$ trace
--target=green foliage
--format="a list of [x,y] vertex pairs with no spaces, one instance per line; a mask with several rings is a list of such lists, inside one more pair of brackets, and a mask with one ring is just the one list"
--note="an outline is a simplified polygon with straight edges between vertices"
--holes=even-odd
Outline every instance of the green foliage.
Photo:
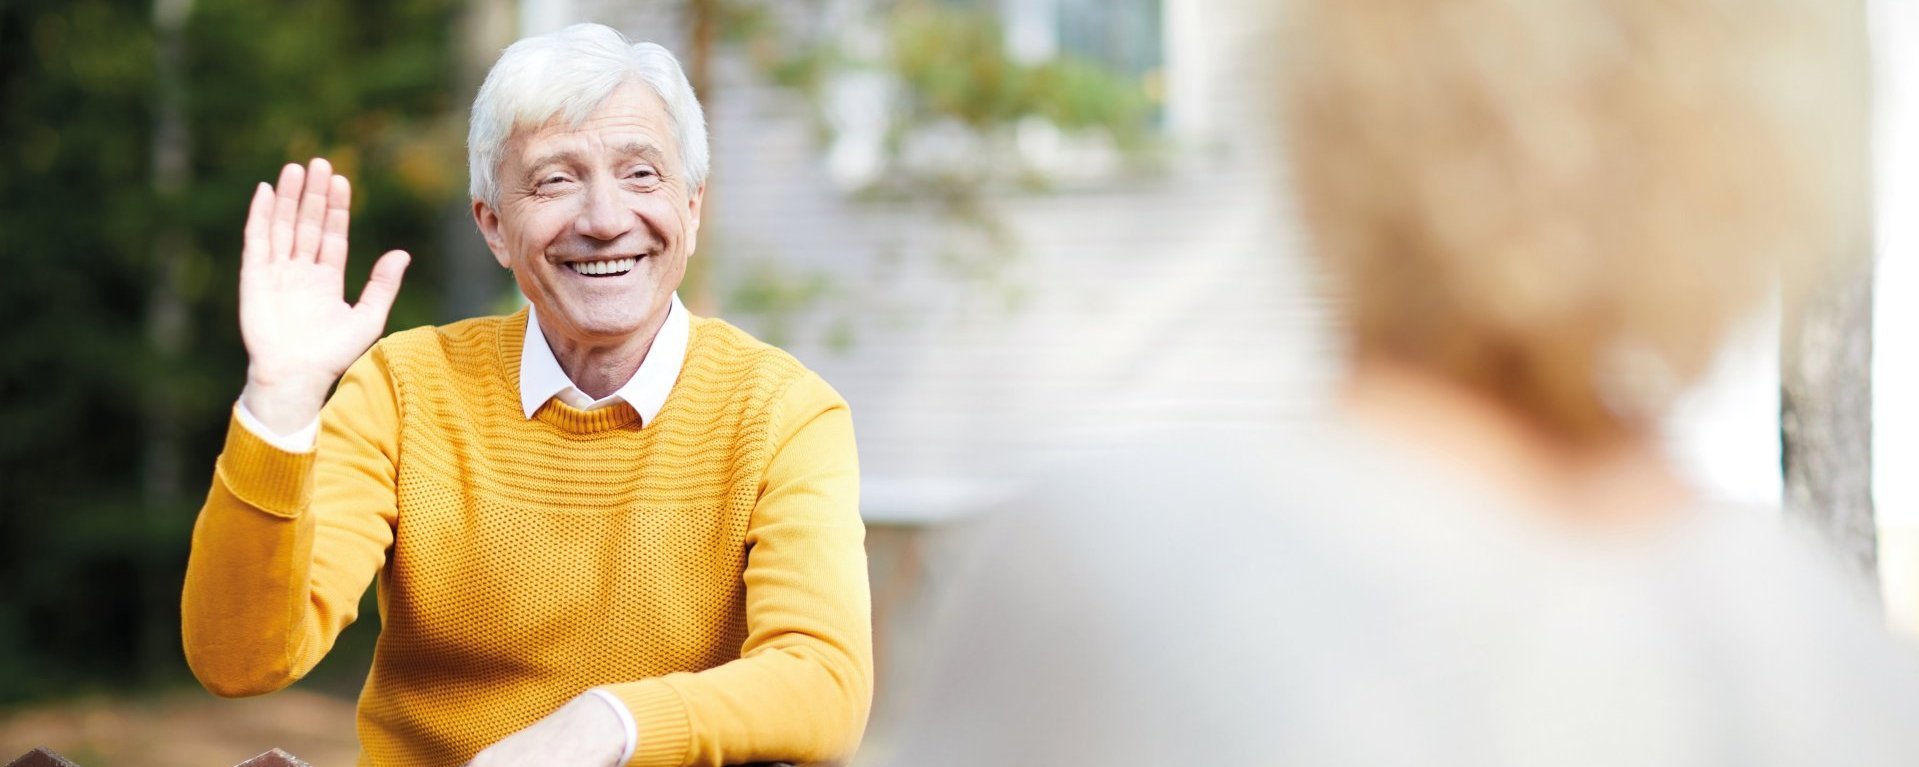
[[[191,524],[245,371],[235,306],[240,230],[250,190],[285,162],[326,153],[356,181],[353,288],[379,249],[405,246],[422,266],[435,263],[437,212],[462,183],[458,141],[445,142],[446,114],[459,121],[449,80],[456,0],[197,0],[179,37],[178,71],[163,80],[152,0],[10,0],[0,6],[0,307],[0,589],[0,702],[182,677],[177,638],[177,603]],[[155,186],[155,126],[169,93],[175,93],[190,145],[184,185],[166,194]],[[435,320],[434,273],[416,266],[392,322],[397,327]],[[155,344],[153,317],[163,304],[178,309],[186,331],[176,349]],[[158,406],[176,415],[178,434],[154,435],[148,415]],[[157,242],[177,243],[164,265]],[[170,476],[146,476],[155,467],[175,467]]]
[[954,117],[980,132],[992,132],[1028,117],[1040,117],[1067,131],[1101,131],[1134,143],[1142,137],[1152,105],[1142,82],[1110,71],[1090,61],[1070,55],[1032,63],[1019,62],[1008,55],[999,19],[982,11],[935,2],[902,2],[893,7],[887,20],[891,42],[887,67],[899,78],[908,101],[901,120],[907,126]]
[[[1045,192],[1054,182],[1043,170],[1021,166],[1014,131],[1028,120],[1044,121],[1068,136],[1107,138],[1133,170],[1150,171],[1156,158],[1151,130],[1158,106],[1155,84],[1148,76],[1068,53],[1036,61],[1020,61],[1006,49],[1003,22],[991,9],[997,4],[962,0],[876,0],[869,12],[883,44],[850,44],[844,30],[832,27],[811,31],[773,22],[780,9],[762,0],[736,0],[719,4],[737,32],[726,39],[743,47],[771,82],[808,97],[824,147],[837,139],[828,114],[827,91],[837,77],[851,73],[877,73],[891,85],[893,101],[878,176],[852,193],[860,200],[924,207],[934,212],[946,230],[938,261],[950,275],[972,282],[996,285],[1009,307],[1025,297],[1003,278],[1020,253],[1020,244],[992,202],[1009,191]],[[728,300],[732,312],[761,316],[762,331],[783,334],[786,323],[832,293],[829,287],[812,287],[818,276],[786,275],[769,266],[750,265],[745,282]],[[908,159],[913,138],[958,126],[974,154],[957,166],[920,167]],[[829,330],[829,344],[849,347],[853,341],[845,330]],[[774,290],[768,286],[781,279],[796,283],[791,290]],[[833,328],[852,327],[843,315]],[[786,6],[788,14],[808,15]]]

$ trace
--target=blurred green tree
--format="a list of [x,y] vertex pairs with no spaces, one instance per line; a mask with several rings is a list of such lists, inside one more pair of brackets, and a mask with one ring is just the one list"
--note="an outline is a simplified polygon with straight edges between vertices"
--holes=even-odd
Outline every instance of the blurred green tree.
[[378,249],[403,246],[418,256],[390,325],[403,328],[439,319],[440,212],[465,195],[459,105],[452,85],[458,0],[17,0],[0,6],[0,330],[8,353],[0,356],[0,702],[183,677],[177,638],[178,590],[193,517],[245,370],[235,308],[240,228],[253,183],[271,178],[280,164],[324,153],[355,180],[354,269],[360,279]]

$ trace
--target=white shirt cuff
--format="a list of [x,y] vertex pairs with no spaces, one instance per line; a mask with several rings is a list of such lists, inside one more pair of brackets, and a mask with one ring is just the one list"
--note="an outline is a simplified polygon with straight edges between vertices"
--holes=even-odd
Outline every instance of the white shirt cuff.
[[259,421],[246,407],[243,402],[238,402],[235,409],[237,420],[249,431],[259,438],[276,448],[289,453],[304,453],[314,451],[321,419],[317,418],[304,427],[289,434],[283,435],[277,433]]
[[625,765],[631,760],[635,752],[639,736],[636,722],[627,706],[615,695],[609,691],[601,688],[587,690],[587,695],[593,696],[605,702],[611,707],[623,724],[626,736],[622,751],[616,765]]

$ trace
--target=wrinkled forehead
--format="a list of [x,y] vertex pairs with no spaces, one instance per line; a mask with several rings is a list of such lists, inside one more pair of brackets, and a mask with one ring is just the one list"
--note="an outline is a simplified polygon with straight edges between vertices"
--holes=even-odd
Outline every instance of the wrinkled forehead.
[[649,158],[658,163],[677,160],[678,144],[671,118],[664,100],[643,81],[631,80],[617,87],[597,103],[584,104],[574,109],[559,109],[543,116],[521,116],[505,143],[505,160],[527,163],[538,157],[561,152],[583,153],[602,152],[657,155]]

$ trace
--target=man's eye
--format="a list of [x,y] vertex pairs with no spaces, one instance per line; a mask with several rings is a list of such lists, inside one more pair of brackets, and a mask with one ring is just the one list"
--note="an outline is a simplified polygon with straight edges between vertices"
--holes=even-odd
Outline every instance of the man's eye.
[[541,186],[548,186],[567,181],[566,177],[556,175],[545,178],[538,184]]
[[637,168],[629,174],[629,178],[643,179],[653,178],[656,174],[651,168]]

